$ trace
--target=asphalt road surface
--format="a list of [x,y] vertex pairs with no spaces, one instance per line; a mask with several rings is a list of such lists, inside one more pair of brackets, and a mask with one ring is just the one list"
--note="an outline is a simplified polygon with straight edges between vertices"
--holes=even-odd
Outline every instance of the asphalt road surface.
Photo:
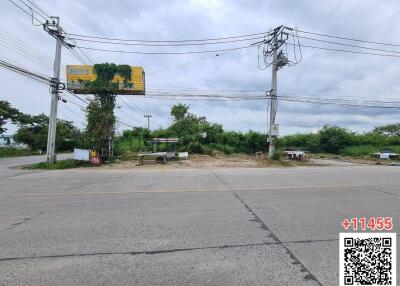
[[397,233],[400,211],[400,168],[387,166],[362,166],[356,165],[286,168],[258,168],[147,170],[81,169],[53,171],[26,171],[8,168],[3,161],[0,171],[0,285],[338,285],[338,241],[342,219],[355,217],[390,216],[394,218]]
[[[16,157],[4,158],[0,158],[0,169],[16,167],[16,166],[20,166],[33,164],[46,161],[46,155],[39,155],[35,156],[26,156]],[[63,160],[72,158],[72,153],[66,153],[64,154],[57,154],[57,159],[59,160]]]

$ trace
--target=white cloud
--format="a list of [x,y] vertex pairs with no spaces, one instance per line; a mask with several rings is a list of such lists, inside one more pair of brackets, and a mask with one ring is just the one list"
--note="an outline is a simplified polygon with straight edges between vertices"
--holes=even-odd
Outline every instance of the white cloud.
[[[254,0],[238,1],[228,0],[148,1],[142,0],[134,1],[122,0],[118,1],[94,0],[78,1],[44,0],[37,3],[51,14],[60,16],[62,26],[69,32],[122,38],[159,40],[209,38],[254,33],[267,30],[281,24],[297,26],[301,29],[331,34],[344,35],[357,38],[396,43],[400,37],[400,27],[398,23],[399,4],[397,0],[387,1],[383,4],[372,0],[336,1],[274,1]],[[303,63],[280,71],[278,93],[325,97],[353,98],[367,100],[397,99],[400,89],[399,74],[400,76],[399,59],[347,54],[308,49],[303,48]],[[223,54],[218,57],[208,58],[213,55],[154,56],[107,53],[87,51],[98,62],[112,62],[143,66],[147,73],[147,87],[161,87],[262,90],[270,87],[270,70],[260,71],[257,67],[257,53],[254,48]],[[336,124],[359,131],[371,129],[375,126],[399,121],[400,117],[395,110],[350,109],[332,106],[322,106],[283,102],[279,105],[278,118],[282,134],[316,130],[325,124]],[[249,129],[266,131],[266,102],[190,102],[194,113],[207,116],[212,121],[223,124],[225,128],[244,131]],[[24,112],[37,113],[49,113],[49,88],[0,69],[1,98],[9,101]],[[0,25],[3,29],[42,51],[50,57],[54,56],[55,41],[40,28],[32,26],[30,18],[7,1],[0,3]],[[135,103],[144,111],[154,114],[153,127],[170,123],[169,109],[174,100],[165,101],[137,98]],[[51,70],[43,68],[0,45],[0,56],[51,76]],[[69,110],[60,103],[60,116],[71,118],[78,122],[84,121],[78,107],[68,103]],[[123,107],[117,113],[130,123],[143,124],[143,118]],[[62,57],[63,73],[65,64],[78,63],[76,59],[64,49]],[[129,50],[158,50],[162,48],[121,46],[113,48]],[[175,47],[173,51],[197,50],[205,47]],[[81,42],[81,46],[90,46],[94,44]],[[150,75],[151,70],[159,72]]]

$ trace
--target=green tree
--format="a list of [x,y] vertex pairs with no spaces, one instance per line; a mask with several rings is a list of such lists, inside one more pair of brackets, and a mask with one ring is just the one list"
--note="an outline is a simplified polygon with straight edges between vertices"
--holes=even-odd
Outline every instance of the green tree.
[[396,136],[400,136],[400,125],[399,123],[397,124],[391,124],[379,127],[374,128],[373,131],[373,132],[378,134],[392,137]]
[[349,132],[347,129],[335,126],[331,126],[327,125],[320,130],[319,134],[320,138],[320,142],[322,151],[330,153],[338,154],[341,150],[348,146],[352,146],[353,142],[353,138],[354,134]]
[[[23,143],[29,145],[32,150],[36,151],[40,150],[45,151],[47,147],[48,124],[49,118],[44,114],[39,114],[41,115],[29,116],[29,122],[19,123],[20,127],[14,136],[14,139],[18,142]],[[81,146],[81,132],[71,122],[62,120],[57,120],[56,139],[56,151],[71,151],[75,147]]]
[[12,107],[10,103],[4,100],[0,101],[0,134],[4,134],[3,133],[8,130],[5,127],[6,122],[9,120],[13,123],[16,124],[21,116],[21,114],[18,109]]
[[174,120],[176,122],[181,120],[184,119],[187,114],[190,107],[189,105],[179,103],[179,104],[173,106],[170,113]]
[[[96,80],[92,82],[86,82],[85,85],[91,94],[94,94],[94,98],[87,107],[87,125],[85,137],[87,147],[91,149],[99,151],[103,148],[107,148],[109,142],[114,136],[116,119],[114,113],[116,95],[118,91],[120,84],[126,85],[129,78],[131,78],[131,68],[127,65],[117,65],[112,63],[94,64],[94,72],[96,75]],[[124,79],[123,83],[111,82],[116,74],[119,74]]]

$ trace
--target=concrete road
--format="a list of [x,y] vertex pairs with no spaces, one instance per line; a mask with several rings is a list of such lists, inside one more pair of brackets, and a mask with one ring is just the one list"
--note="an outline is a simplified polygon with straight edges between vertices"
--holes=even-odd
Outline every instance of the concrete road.
[[[38,163],[47,161],[46,160],[46,155],[39,155],[35,156],[26,156],[16,157],[4,158],[0,158],[0,169],[10,168],[13,167],[27,165]],[[57,154],[57,159],[59,160],[63,160],[72,158],[73,153],[64,153],[62,154]]]
[[[0,180],[3,178],[12,177],[31,173],[38,172],[36,171],[32,171],[22,170],[21,167],[24,166],[47,161],[46,160],[46,155],[38,155],[36,156],[24,156],[18,157],[0,158]],[[64,153],[62,154],[57,154],[57,159],[62,160],[69,159],[73,157],[73,153]],[[0,188],[2,187],[0,183]]]
[[338,238],[341,231],[340,221],[345,218],[379,216],[394,216],[396,233],[400,211],[400,167],[350,165],[326,167],[219,169],[139,170],[78,169],[63,171],[21,171],[14,173],[1,170],[0,187],[0,285],[338,285]]

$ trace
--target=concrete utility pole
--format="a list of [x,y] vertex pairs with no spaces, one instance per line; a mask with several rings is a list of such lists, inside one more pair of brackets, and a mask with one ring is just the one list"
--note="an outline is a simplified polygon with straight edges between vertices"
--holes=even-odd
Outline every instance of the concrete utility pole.
[[270,114],[269,139],[268,157],[271,158],[273,155],[275,150],[276,140],[277,135],[275,131],[277,127],[275,123],[275,119],[277,111],[277,81],[278,61],[278,57],[277,53],[278,49],[278,36],[276,32],[274,33],[272,47],[273,47],[272,54],[273,52],[272,71],[271,89],[270,94],[271,99]]
[[[263,70],[272,65],[271,90],[267,91],[266,95],[270,100],[270,117],[268,139],[268,157],[270,158],[274,155],[276,144],[276,140],[279,133],[279,125],[275,123],[277,111],[277,104],[278,100],[277,95],[277,73],[279,69],[285,66],[294,66],[301,62],[301,49],[297,34],[297,30],[282,25],[277,27],[266,35],[262,41],[255,43],[251,45],[258,45],[259,51],[262,49],[263,55],[262,68],[260,65],[260,55],[258,58],[259,69]],[[288,55],[287,48],[285,53],[280,47],[285,44],[287,40],[292,42],[288,44],[293,46],[293,59],[290,59]],[[272,55],[272,61],[270,60]]]
[[59,24],[59,17],[50,17],[54,20],[53,25],[55,25],[55,30],[57,34],[56,41],[56,48],[54,66],[54,71],[52,80],[51,93],[51,104],[49,122],[48,130],[47,151],[47,164],[54,164],[56,160],[55,147],[57,117],[57,113],[59,90],[59,86],[58,88],[60,74],[61,50],[62,40],[60,36],[61,34],[61,30]]
[[147,118],[148,124],[148,128],[150,131],[150,118],[153,116],[151,115],[144,115],[145,118]]

